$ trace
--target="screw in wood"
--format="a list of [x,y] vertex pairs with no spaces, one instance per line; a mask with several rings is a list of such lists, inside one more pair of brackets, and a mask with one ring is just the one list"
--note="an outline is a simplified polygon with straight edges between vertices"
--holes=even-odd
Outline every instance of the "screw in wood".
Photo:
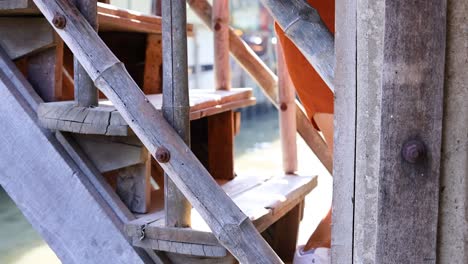
[[66,18],[62,15],[56,14],[58,15],[55,15],[52,21],[53,24],[56,28],[61,29],[65,28],[66,24]]
[[164,147],[159,147],[156,152],[155,155],[156,160],[161,163],[167,163],[170,159],[170,154],[169,150]]
[[402,155],[405,161],[406,161],[413,164],[423,160],[426,155],[426,149],[423,142],[419,140],[408,140],[403,146],[402,151]]

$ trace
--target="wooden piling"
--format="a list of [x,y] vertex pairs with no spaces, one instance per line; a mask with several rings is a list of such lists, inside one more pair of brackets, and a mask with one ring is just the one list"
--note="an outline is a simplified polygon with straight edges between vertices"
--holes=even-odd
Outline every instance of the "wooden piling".
[[213,3],[212,24],[214,35],[214,64],[215,86],[217,90],[230,90],[231,86],[230,73],[229,48],[229,19],[230,15],[229,10],[229,0],[214,0]]
[[283,50],[281,45],[279,42],[276,47],[277,57],[277,63],[278,87],[279,91],[278,94],[279,98],[278,99],[280,106],[279,116],[280,132],[282,151],[283,168],[286,174],[291,174],[297,171],[297,154],[296,131],[296,125],[295,90],[285,63]]
[[[186,30],[186,4],[184,0],[162,0],[162,7],[163,51],[163,102],[162,111],[165,118],[187,145],[190,145],[189,96],[188,91],[187,39]],[[190,226],[190,215],[191,205],[181,192],[167,175],[165,175],[165,204],[166,226],[171,227],[186,227]]]
[[[74,60],[74,93],[75,101],[78,106],[88,107],[93,106],[98,106],[98,89],[94,86],[93,82],[86,72],[75,57]],[[97,17],[97,0],[72,0],[76,7],[86,19],[91,26],[97,31],[98,26]]]

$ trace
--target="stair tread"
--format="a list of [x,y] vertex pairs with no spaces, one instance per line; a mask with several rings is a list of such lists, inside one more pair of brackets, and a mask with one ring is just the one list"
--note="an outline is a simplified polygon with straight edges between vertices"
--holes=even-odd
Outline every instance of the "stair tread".
[[[127,136],[132,135],[131,129],[123,119],[120,114],[109,100],[101,100],[98,107],[90,108],[80,107],[76,106],[74,101],[68,101],[41,103],[38,109],[38,115],[41,125],[46,128],[56,130],[84,134],[92,134],[114,136]],[[255,104],[255,98],[252,97],[252,88],[236,88],[229,91],[218,91],[207,89],[198,89],[190,90],[190,119],[193,120],[238,108],[249,106]],[[162,94],[147,95],[149,102],[153,104],[156,109],[160,110],[162,106]]]
[[[316,187],[317,183],[317,176],[312,176],[285,175],[274,177],[245,177],[240,176],[226,183],[221,186],[240,208],[250,219],[260,232],[262,232],[302,201],[306,195]],[[140,215],[140,218],[126,224],[126,230],[127,234],[134,239],[134,246],[146,246],[153,245],[150,243],[143,244],[135,240],[140,234],[141,226],[148,224],[145,230],[147,239],[152,240],[156,240],[160,239],[166,241],[172,238],[168,237],[172,229],[168,229],[164,227],[164,214],[162,206],[158,206],[158,211],[144,215]],[[201,244],[205,245],[221,247],[205,222],[194,208],[192,211],[192,227],[189,229],[178,229],[179,233],[174,233],[173,241],[183,243],[193,243],[197,241]],[[159,201],[163,193],[159,192]],[[243,186],[240,188],[233,188],[233,186]],[[182,233],[187,233],[186,236],[179,234]]]

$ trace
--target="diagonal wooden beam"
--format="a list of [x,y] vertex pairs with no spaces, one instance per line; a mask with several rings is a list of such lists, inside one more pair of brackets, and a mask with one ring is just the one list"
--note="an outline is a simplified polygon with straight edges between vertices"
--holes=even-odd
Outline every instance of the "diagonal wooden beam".
[[[279,109],[278,96],[278,78],[243,40],[231,29],[229,31],[229,42],[231,54],[237,61],[250,75],[257,83],[261,87],[263,92],[276,108]],[[332,155],[322,137],[311,123],[300,103],[296,100],[296,116],[297,130],[307,144],[312,150],[329,172],[332,173],[333,162]],[[208,27],[213,31],[212,22],[212,7],[207,0],[187,0],[187,2],[192,9],[204,23]]]
[[33,0],[49,22],[53,23],[54,17],[60,16],[66,20],[66,26],[56,30],[87,72],[97,86],[113,103],[133,130],[153,156],[159,161],[161,166],[204,219],[220,242],[224,246],[242,263],[283,263],[261,236],[248,218],[217,184],[208,172],[177,133],[158,111],[149,102],[141,90],[128,73],[123,65],[112,53],[93,29],[69,1],[65,0]]
[[332,91],[334,91],[334,70],[335,64],[334,37],[322,21],[317,11],[304,0],[260,0],[283,30],[290,40],[291,39],[327,84]]

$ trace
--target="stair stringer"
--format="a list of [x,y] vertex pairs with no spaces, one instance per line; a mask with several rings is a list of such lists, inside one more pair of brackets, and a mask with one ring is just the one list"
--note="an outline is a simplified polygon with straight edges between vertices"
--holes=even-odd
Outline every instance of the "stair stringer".
[[[86,163],[79,164],[88,171],[83,172],[67,153],[53,133],[39,126],[35,109],[41,100],[11,62],[4,51],[0,49],[0,95],[3,101],[0,105],[0,125],[2,129],[0,135],[0,183],[28,220],[47,242],[63,263],[164,263],[152,251],[146,252],[133,248],[123,233],[123,222],[130,220],[131,214],[124,212],[116,212],[116,207],[110,205],[102,195],[105,190],[96,188],[88,177],[90,173],[96,172],[96,168],[88,168]],[[62,142],[67,142],[67,138],[62,136]],[[92,175],[95,179],[100,175]]]

